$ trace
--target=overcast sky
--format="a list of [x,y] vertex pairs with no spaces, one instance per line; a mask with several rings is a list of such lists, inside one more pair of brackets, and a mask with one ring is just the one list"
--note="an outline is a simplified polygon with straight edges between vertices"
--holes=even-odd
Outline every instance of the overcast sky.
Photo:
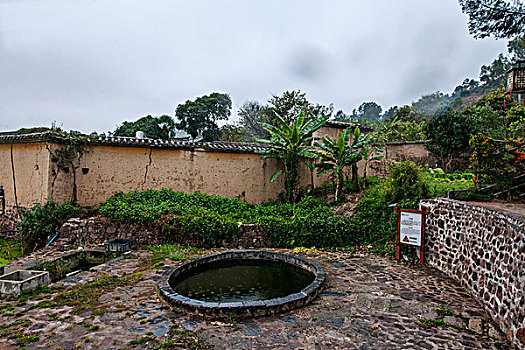
[[312,103],[333,104],[335,109],[349,113],[363,101],[376,101],[385,109],[392,105],[408,104],[421,96],[435,91],[450,92],[467,77],[478,78],[480,66],[491,62],[501,52],[506,51],[506,41],[476,40],[468,35],[466,16],[462,14],[456,0],[371,0],[367,1],[249,0],[0,0],[0,131],[35,126],[50,126],[53,121],[66,130],[75,129],[85,132],[114,130],[123,120],[135,120],[144,115],[173,115],[178,104],[215,91],[229,93],[236,110],[246,100],[267,101],[273,93],[280,95],[284,90],[301,89]]

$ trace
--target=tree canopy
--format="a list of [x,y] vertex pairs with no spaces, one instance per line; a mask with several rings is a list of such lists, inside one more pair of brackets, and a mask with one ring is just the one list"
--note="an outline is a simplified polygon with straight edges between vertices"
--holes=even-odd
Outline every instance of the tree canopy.
[[427,122],[425,132],[427,140],[426,145],[427,149],[433,154],[440,159],[445,168],[448,170],[451,163],[452,157],[468,147],[470,137],[475,131],[472,120],[460,112],[453,110],[448,110]]
[[480,80],[483,86],[491,89],[495,89],[500,88],[505,86],[506,82],[506,72],[511,66],[509,60],[504,55],[500,53],[498,57],[494,60],[490,66],[482,65],[480,75]]
[[175,112],[176,116],[179,121],[177,128],[185,130],[188,133],[195,139],[199,134],[202,135],[204,141],[214,141],[218,140],[220,133],[219,128],[216,122],[219,120],[227,120],[231,113],[232,103],[229,95],[215,92],[214,93],[196,98],[195,101],[188,100],[183,104],[178,105]]
[[142,131],[146,137],[154,139],[169,139],[171,133],[175,128],[174,120],[169,115],[163,115],[159,117],[153,117],[149,115],[132,122],[124,121],[121,125],[117,127],[114,133],[115,136],[120,136],[135,137],[137,131]]
[[508,42],[507,46],[510,57],[515,60],[521,59],[521,60],[525,59],[525,34],[524,34],[513,39]]
[[243,126],[247,141],[253,141],[258,138],[263,138],[265,139],[269,137],[269,133],[264,129],[261,123],[271,123],[273,116],[271,111],[268,105],[262,104],[257,101],[245,101],[243,105],[239,110],[238,114],[240,118],[239,123],[242,128]]
[[378,119],[381,114],[382,110],[381,106],[375,102],[363,102],[358,108],[353,110],[353,118],[357,119],[362,120],[374,121]]
[[519,0],[508,1],[502,0],[458,0],[463,13],[467,14],[469,18],[468,27],[470,34],[476,38],[483,38],[492,36],[498,39],[512,38],[518,35],[522,35],[525,30],[525,5]]
[[[306,121],[330,114],[332,113],[332,106],[328,107],[318,104],[310,103],[306,98],[306,94],[301,92],[300,90],[293,90],[291,91],[285,91],[281,96],[273,95],[268,102],[270,106],[269,107],[279,115],[284,122],[291,126],[298,117],[300,113],[304,110],[304,117]],[[271,124],[278,125],[280,121],[274,120]]]

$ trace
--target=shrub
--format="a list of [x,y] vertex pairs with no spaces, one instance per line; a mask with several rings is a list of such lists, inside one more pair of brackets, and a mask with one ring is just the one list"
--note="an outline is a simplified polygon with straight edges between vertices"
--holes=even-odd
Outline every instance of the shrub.
[[33,250],[45,246],[51,235],[55,233],[61,223],[70,218],[80,215],[80,207],[72,202],[65,202],[60,204],[52,201],[48,201],[42,205],[37,203],[28,211],[24,211],[23,218],[17,225],[22,237],[23,245],[27,251],[27,249]]
[[423,174],[421,168],[412,161],[404,161],[406,162],[395,163],[390,165],[389,169],[391,173],[390,178],[392,194],[392,201],[409,200],[418,200],[429,195],[429,191],[427,183],[423,180]]

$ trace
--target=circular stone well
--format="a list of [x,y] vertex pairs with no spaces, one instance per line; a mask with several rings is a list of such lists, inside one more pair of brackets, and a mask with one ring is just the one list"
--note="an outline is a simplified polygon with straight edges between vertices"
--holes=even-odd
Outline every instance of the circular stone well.
[[[238,250],[217,253],[193,260],[185,263],[168,271],[168,278],[159,283],[158,288],[160,297],[173,307],[182,309],[188,312],[204,314],[208,316],[224,316],[251,317],[267,315],[283,312],[306,305],[312,301],[320,292],[326,276],[324,270],[320,264],[310,260],[290,254],[261,250]],[[177,286],[182,281],[203,271],[227,264],[235,267],[237,263],[241,265],[247,262],[253,263],[261,260],[261,264],[279,264],[286,265],[293,269],[300,270],[304,273],[311,275],[311,283],[291,294],[269,299],[261,299],[229,302],[198,300],[178,293],[173,286]]]

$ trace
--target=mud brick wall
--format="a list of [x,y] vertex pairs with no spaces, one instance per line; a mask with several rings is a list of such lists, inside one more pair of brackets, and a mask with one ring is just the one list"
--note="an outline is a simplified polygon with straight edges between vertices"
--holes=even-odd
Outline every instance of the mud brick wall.
[[525,349],[525,218],[501,211],[449,199],[438,198],[421,201],[420,206],[429,208],[430,212],[426,218],[425,226],[426,234],[426,263],[437,268],[460,282],[475,296],[507,335],[508,340],[520,349]]
[[[87,219],[73,218],[67,221],[61,226],[58,240],[61,244],[74,245],[100,245],[112,239],[119,238],[127,238],[136,240],[139,245],[152,245],[164,243],[166,237],[161,226],[149,228],[131,226],[131,225],[115,223],[103,218],[95,217]],[[269,246],[269,242],[265,238],[264,227],[250,224],[240,224],[238,236],[222,242],[223,247],[230,248],[260,248]],[[179,243],[187,243],[185,242],[176,242]]]

